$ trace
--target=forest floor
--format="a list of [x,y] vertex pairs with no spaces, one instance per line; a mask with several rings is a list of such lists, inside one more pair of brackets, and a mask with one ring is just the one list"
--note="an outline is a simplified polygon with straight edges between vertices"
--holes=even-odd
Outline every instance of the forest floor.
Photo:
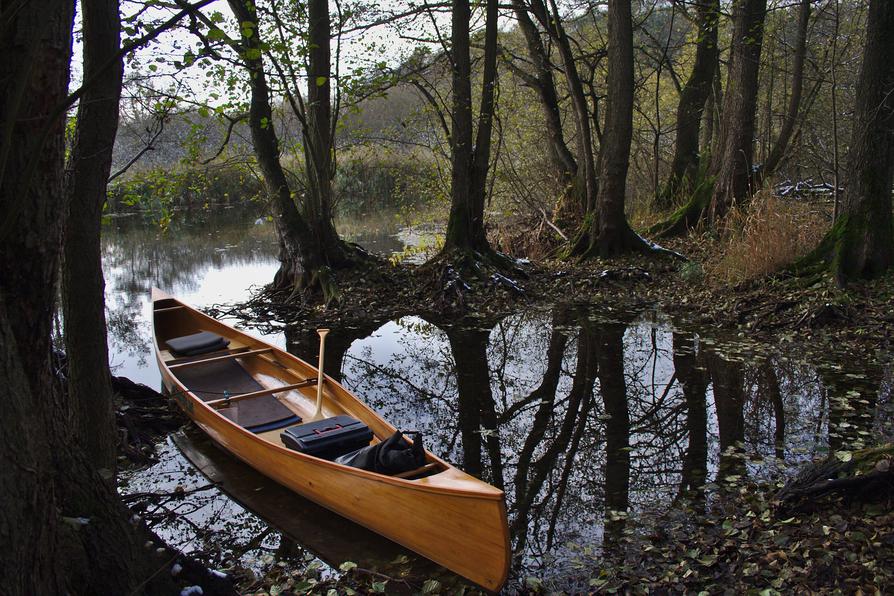
[[[552,261],[522,265],[523,274],[461,276],[445,268],[398,266],[385,262],[362,272],[335,272],[342,301],[329,307],[284,301],[284,296],[265,292],[228,313],[274,326],[288,322],[308,329],[331,325],[359,325],[372,320],[389,320],[408,314],[424,315],[456,324],[474,324],[477,320],[499,317],[527,308],[557,304],[594,306],[607,312],[657,310],[669,317],[673,325],[773,345],[786,341],[803,349],[807,358],[833,353],[850,358],[890,362],[894,325],[894,276],[838,289],[830,275],[815,275],[809,278],[778,275],[736,284],[720,283],[704,272],[717,247],[709,240],[692,237],[670,243],[668,247],[689,257],[687,261],[664,256],[637,255],[609,261]],[[677,509],[644,533],[649,520],[637,520],[638,531],[625,531],[617,554],[584,560],[578,585],[595,592],[667,593],[684,592],[777,594],[794,591],[807,592],[884,593],[894,585],[894,473],[889,450],[872,460],[881,479],[868,493],[860,480],[829,496],[783,509],[775,500],[779,486],[733,485],[718,488],[707,507],[703,503]],[[251,587],[275,593],[370,593],[385,588],[382,577],[353,570],[336,578],[274,574]],[[513,591],[552,592],[568,588],[529,577],[514,585]],[[440,592],[448,588],[433,581],[416,586],[404,585],[404,592]],[[838,469],[831,478],[852,478],[865,472]]]

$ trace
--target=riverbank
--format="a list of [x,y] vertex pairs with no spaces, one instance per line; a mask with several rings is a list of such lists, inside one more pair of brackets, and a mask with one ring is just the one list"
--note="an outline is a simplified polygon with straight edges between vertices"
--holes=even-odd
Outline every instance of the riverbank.
[[732,338],[743,338],[768,344],[797,343],[808,353],[825,354],[831,349],[840,354],[850,353],[856,357],[890,360],[894,338],[894,275],[838,288],[830,274],[801,277],[783,273],[737,283],[724,283],[705,274],[718,245],[698,237],[669,242],[665,247],[687,257],[685,261],[665,254],[631,255],[610,260],[549,260],[537,263],[519,262],[519,273],[502,276],[451,277],[441,268],[383,261],[362,271],[337,271],[332,274],[340,293],[340,301],[327,306],[288,300],[288,294],[263,291],[244,304],[214,309],[214,314],[228,314],[256,324],[266,322],[276,326],[287,324],[306,329],[335,325],[353,325],[410,314],[449,319],[457,323],[496,319],[521,309],[547,305],[593,305],[607,312],[657,310],[687,329],[709,328]]

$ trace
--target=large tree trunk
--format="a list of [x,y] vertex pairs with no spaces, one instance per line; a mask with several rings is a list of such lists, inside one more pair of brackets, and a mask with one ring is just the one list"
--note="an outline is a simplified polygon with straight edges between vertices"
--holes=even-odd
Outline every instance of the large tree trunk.
[[736,202],[747,200],[751,193],[752,165],[759,69],[767,0],[737,0],[734,5],[734,24],[732,54],[727,88],[725,92],[720,133],[720,151],[712,157],[710,172],[714,179],[714,189],[705,215],[712,224],[719,222]]
[[451,207],[443,252],[447,254],[454,251],[467,252],[473,251],[485,255],[492,252],[486,237],[484,222],[484,211],[487,175],[489,166],[496,78],[497,0],[487,1],[483,80],[477,134],[473,145],[473,128],[470,41],[469,25],[471,14],[469,0],[454,0],[452,16],[452,42],[451,55],[453,66],[452,83],[453,95],[451,145],[452,182],[451,187]]
[[583,256],[611,257],[631,250],[645,250],[648,246],[630,227],[626,219],[625,210],[626,181],[628,172],[631,140],[634,92],[631,6],[629,2],[618,0],[610,0],[608,5],[609,43],[608,94],[605,129],[600,159],[602,167],[596,204],[591,214],[588,230],[588,244]]
[[733,36],[728,81],[723,96],[720,126],[707,174],[714,186],[707,185],[691,196],[690,200],[667,220],[655,226],[651,231],[663,236],[682,234],[704,221],[713,225],[719,222],[736,202],[745,200],[751,196],[753,144],[754,138],[759,69],[767,0],[735,0],[733,6]]
[[791,93],[788,107],[783,124],[775,143],[767,158],[760,168],[756,184],[775,173],[785,156],[798,118],[803,90],[804,67],[807,51],[807,42],[808,28],[813,0],[801,0],[798,15],[798,27],[792,71]]
[[706,103],[711,94],[715,71],[718,67],[719,56],[718,39],[718,22],[720,10],[719,0],[698,0],[696,4],[698,33],[695,62],[689,78],[683,88],[677,108],[676,141],[670,176],[666,185],[662,192],[656,199],[657,206],[663,208],[673,205],[678,197],[687,195],[697,181],[701,156],[699,149],[699,141],[701,122]]
[[[6,219],[0,232],[0,382],[2,386],[0,432],[4,438],[0,453],[0,569],[4,594],[119,594],[142,590],[171,591],[170,574],[162,560],[142,546],[145,539],[128,521],[129,515],[119,499],[112,479],[91,466],[74,432],[73,404],[65,399],[52,362],[51,329],[55,310],[65,208],[63,178],[65,103],[69,72],[74,3],[62,0],[40,3],[25,3],[6,16],[10,19],[0,31],[0,81],[0,130],[0,203]],[[85,36],[85,45],[97,41],[93,35]]]
[[[64,212],[62,174],[64,150],[62,117],[50,122],[53,111],[65,98],[71,47],[71,32],[74,2],[60,0],[22,5],[0,31],[0,81],[0,131],[0,203],[3,220],[0,230],[0,381],[2,385],[0,427],[4,439],[0,452],[0,541],[5,546],[0,554],[0,573],[4,589],[14,594],[60,594],[67,586],[58,572],[56,547],[61,531],[53,485],[53,457],[50,442],[54,422],[52,413],[58,392],[51,370],[51,331]],[[47,128],[46,142],[39,132]],[[37,175],[28,174],[33,166]]]
[[94,466],[112,471],[116,468],[116,438],[106,333],[104,286],[101,258],[101,220],[118,121],[118,108],[123,76],[123,62],[120,58],[107,66],[120,49],[120,24],[118,0],[97,0],[83,4],[84,80],[93,82],[84,92],[79,103],[76,130],[65,187],[67,211],[63,265],[63,305],[64,333],[68,362],[69,398],[74,405],[78,439]]
[[848,157],[848,172],[841,216],[824,243],[834,242],[833,268],[839,283],[858,278],[870,279],[883,275],[894,264],[894,230],[892,226],[892,185],[894,174],[894,4],[889,0],[872,0],[870,4],[865,48],[858,87],[851,147]]

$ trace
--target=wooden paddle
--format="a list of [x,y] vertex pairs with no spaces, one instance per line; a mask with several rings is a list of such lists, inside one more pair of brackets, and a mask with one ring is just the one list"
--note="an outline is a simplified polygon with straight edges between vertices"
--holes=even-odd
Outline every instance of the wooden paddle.
[[322,395],[324,379],[324,358],[325,340],[326,336],[329,332],[329,329],[318,329],[317,331],[320,337],[320,343],[318,367],[317,396],[315,412],[308,422],[318,421],[324,418],[322,411]]

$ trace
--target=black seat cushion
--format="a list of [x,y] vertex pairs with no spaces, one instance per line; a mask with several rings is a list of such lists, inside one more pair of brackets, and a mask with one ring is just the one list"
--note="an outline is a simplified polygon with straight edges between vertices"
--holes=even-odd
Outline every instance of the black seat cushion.
[[202,331],[197,333],[180,337],[172,338],[166,341],[169,348],[178,355],[183,356],[190,356],[197,355],[224,349],[228,346],[230,342],[222,337],[214,333],[206,331]]

